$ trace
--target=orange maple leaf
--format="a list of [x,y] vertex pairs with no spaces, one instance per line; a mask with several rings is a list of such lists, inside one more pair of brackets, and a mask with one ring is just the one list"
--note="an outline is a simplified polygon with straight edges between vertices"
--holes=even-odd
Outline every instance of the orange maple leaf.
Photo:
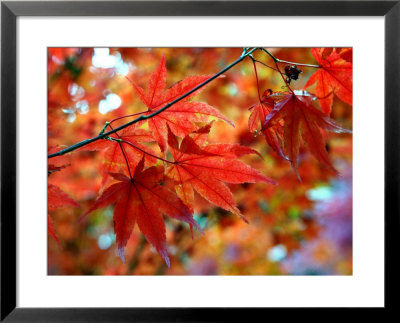
[[[188,100],[201,91],[204,87],[187,96],[188,97],[176,103],[164,111],[148,120],[149,128],[152,132],[162,151],[165,151],[167,140],[167,125],[176,136],[182,137],[198,129],[194,122],[208,122],[210,117],[215,117],[225,121],[233,126],[233,123],[221,113],[213,107],[203,102],[192,102]],[[162,56],[160,64],[151,76],[148,84],[147,93],[138,85],[130,80],[138,95],[141,101],[149,108],[145,115],[151,114],[157,111],[167,104],[193,89],[211,76],[190,76],[172,86],[172,87],[166,90],[166,77],[167,71],[165,57]]]
[[194,189],[208,201],[224,209],[239,215],[243,220],[247,221],[236,206],[236,203],[230,189],[223,183],[249,183],[262,182],[276,184],[273,180],[263,175],[256,170],[238,160],[237,158],[244,155],[254,153],[259,154],[252,149],[235,144],[205,144],[205,143],[212,124],[206,126],[185,137],[179,146],[177,139],[170,130],[168,136],[168,143],[170,147],[171,153],[175,161],[167,170],[167,176],[174,180],[176,184],[175,188],[178,195],[186,205],[193,209],[194,197]]
[[306,88],[312,85],[316,82],[315,93],[319,100],[322,110],[325,114],[330,115],[333,101],[333,94],[337,95],[339,99],[348,104],[352,105],[352,85],[353,81],[352,72],[352,63],[342,58],[345,57],[349,57],[349,51],[344,52],[342,56],[337,53],[336,49],[331,50],[330,54],[328,55],[330,49],[322,48],[313,48],[311,52],[321,67],[310,77],[305,86]]
[[171,266],[166,247],[166,231],[164,221],[162,214],[186,222],[200,230],[200,228],[193,218],[189,210],[176,195],[176,194],[164,186],[159,185],[163,177],[164,167],[151,167],[143,171],[144,165],[144,159],[142,159],[137,166],[132,179],[120,173],[110,173],[111,176],[118,181],[107,188],[94,204],[82,217],[84,217],[96,209],[103,208],[109,205],[115,204],[113,219],[114,221],[114,229],[120,256],[123,262],[125,262],[124,253],[124,249],[136,223],[143,234],[149,243],[154,246],[157,251],[163,258],[168,267]]
[[109,182],[110,177],[109,173],[114,173],[123,172],[128,175],[127,160],[131,172],[133,172],[143,157],[148,166],[156,163],[156,159],[151,156],[156,156],[156,152],[148,146],[141,144],[155,141],[151,133],[143,129],[138,128],[136,123],[121,130],[118,135],[114,133],[110,137],[117,140],[121,140],[121,142],[107,139],[101,139],[79,148],[77,151],[103,151],[103,169],[102,188]]

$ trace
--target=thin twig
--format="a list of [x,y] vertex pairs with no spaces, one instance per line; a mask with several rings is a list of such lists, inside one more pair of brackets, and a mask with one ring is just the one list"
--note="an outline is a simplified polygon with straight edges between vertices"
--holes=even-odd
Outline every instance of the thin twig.
[[275,63],[279,61],[278,60],[274,55],[264,48],[261,49],[261,50],[268,54],[273,60]]
[[280,63],[284,63],[292,65],[308,67],[315,68],[320,68],[322,67],[318,65],[308,64],[298,63],[282,60],[278,59],[277,62]]
[[264,48],[262,48],[262,52],[263,51],[269,55],[274,61],[276,63],[284,63],[298,66],[302,66],[316,68],[321,68],[321,66],[317,65],[310,64],[306,64],[293,62],[288,61],[279,59],[274,56],[274,55]]

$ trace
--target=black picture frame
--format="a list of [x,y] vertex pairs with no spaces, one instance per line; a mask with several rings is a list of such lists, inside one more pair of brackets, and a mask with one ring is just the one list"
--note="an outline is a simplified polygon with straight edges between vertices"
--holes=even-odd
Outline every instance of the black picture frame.
[[[382,315],[396,310],[399,276],[397,263],[400,226],[399,211],[400,151],[399,139],[400,105],[400,0],[394,1],[146,1],[58,2],[54,1],[44,2],[5,1],[1,3],[1,321],[8,322],[118,322],[139,321],[153,322],[220,321],[252,320],[258,317],[267,320],[272,313],[286,314],[280,319],[299,318],[300,312],[311,309],[227,308],[202,309],[198,308],[98,308],[16,308],[16,176],[16,53],[16,19],[20,16],[278,16],[384,16],[385,22],[385,305],[384,309],[363,310],[369,317],[382,319]],[[325,314],[335,318],[337,309],[327,309]],[[345,311],[352,311],[360,309],[348,309]]]

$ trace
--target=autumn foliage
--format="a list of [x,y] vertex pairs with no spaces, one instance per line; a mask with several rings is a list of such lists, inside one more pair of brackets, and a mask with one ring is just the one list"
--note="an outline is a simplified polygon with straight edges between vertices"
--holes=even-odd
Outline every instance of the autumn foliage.
[[[49,145],[48,192],[49,272],[68,274],[251,274],[297,273],[299,268],[324,273],[351,273],[351,258],[352,62],[352,48],[274,49],[263,48],[179,49],[142,49],[132,48],[106,49],[50,48],[48,58],[49,87],[48,91]],[[338,224],[346,236],[340,237],[330,231]],[[332,204],[338,209],[332,214]],[[215,74],[227,66],[223,73]]]

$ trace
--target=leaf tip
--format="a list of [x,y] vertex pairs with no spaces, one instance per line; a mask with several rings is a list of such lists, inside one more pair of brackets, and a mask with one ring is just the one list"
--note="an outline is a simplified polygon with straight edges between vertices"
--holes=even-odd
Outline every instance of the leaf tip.
[[294,171],[297,178],[300,183],[303,183],[299,173],[298,172],[297,168],[294,168]]
[[203,230],[198,223],[194,220],[193,219],[193,223],[190,223],[190,229],[192,237],[192,241],[193,239],[193,226],[203,235],[204,235],[204,231]]
[[118,249],[119,257],[120,257],[123,264],[125,264],[125,260],[124,251],[125,248],[123,247],[119,247]]
[[89,213],[89,212],[90,211],[86,212],[77,219],[78,224],[79,223],[82,223],[83,221]]
[[272,179],[267,177],[267,183],[271,184],[275,186],[279,185],[278,184],[278,182],[276,182],[276,181]]
[[194,239],[193,230],[193,225],[191,224],[189,224],[190,228],[191,235],[192,241]]
[[167,252],[164,248],[163,250],[160,250],[160,254],[164,260],[168,268],[170,268],[170,260]]
[[236,209],[234,213],[238,215],[246,224],[249,224],[249,220],[242,214],[240,213],[242,212],[238,211],[240,210],[235,207],[235,209]]

